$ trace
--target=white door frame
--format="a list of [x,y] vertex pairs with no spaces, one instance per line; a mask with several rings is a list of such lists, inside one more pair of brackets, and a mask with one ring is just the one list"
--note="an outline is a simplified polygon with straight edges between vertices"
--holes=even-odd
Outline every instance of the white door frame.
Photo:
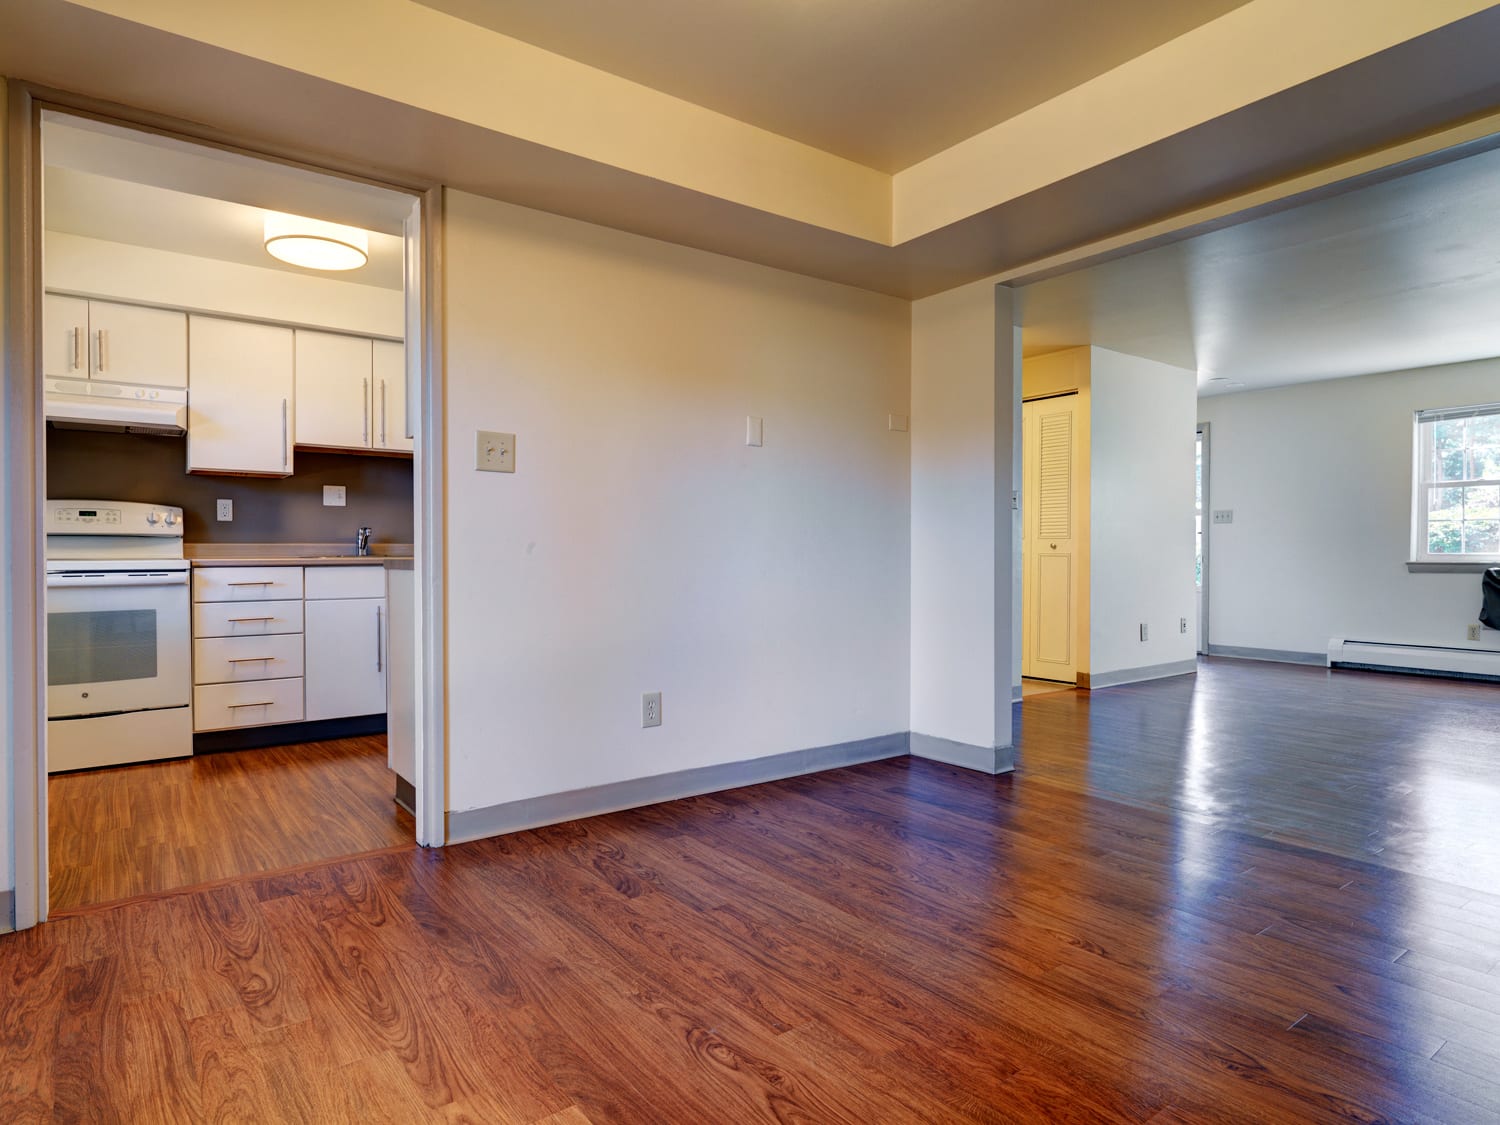
[[409,194],[414,200],[413,218],[407,222],[408,268],[407,301],[408,377],[418,376],[407,397],[418,403],[414,480],[417,514],[414,541],[417,621],[416,844],[441,847],[446,841],[445,445],[445,389],[442,317],[443,194],[440,185],[414,182],[256,145],[195,125],[17,81],[7,82],[5,258],[4,452],[3,520],[0,524],[8,550],[3,585],[5,663],[10,677],[3,736],[13,781],[14,926],[20,930],[46,920],[48,914],[47,775],[45,768],[45,595],[44,532],[45,445],[40,362],[42,272],[40,115],[45,108],[88,117]]
[[1210,546],[1212,519],[1210,499],[1210,422],[1198,422],[1196,432],[1202,440],[1201,464],[1202,520],[1202,563],[1201,604],[1199,616],[1197,653],[1204,655],[1209,654],[1210,584]]

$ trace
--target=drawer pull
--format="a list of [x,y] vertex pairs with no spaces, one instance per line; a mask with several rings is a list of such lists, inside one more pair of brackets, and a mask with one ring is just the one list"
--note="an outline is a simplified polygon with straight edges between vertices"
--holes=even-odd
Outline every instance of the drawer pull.
[[257,707],[266,707],[274,705],[274,701],[261,701],[263,702],[233,703],[227,705],[227,709],[235,709]]
[[274,620],[274,615],[264,615],[266,616],[240,617],[228,618],[227,620],[232,623],[260,622]]
[[269,586],[275,584],[275,580],[262,580],[260,581],[236,581],[225,583],[229,586]]
[[270,655],[263,657],[226,658],[226,663],[259,662],[270,662],[279,659]]

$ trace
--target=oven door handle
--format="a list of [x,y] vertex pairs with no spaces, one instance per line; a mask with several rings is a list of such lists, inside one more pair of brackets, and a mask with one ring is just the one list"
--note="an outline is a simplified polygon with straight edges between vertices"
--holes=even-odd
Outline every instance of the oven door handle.
[[47,574],[46,582],[47,588],[72,587],[110,587],[124,589],[142,586],[165,586],[188,585],[188,571],[136,572],[100,572],[78,571]]

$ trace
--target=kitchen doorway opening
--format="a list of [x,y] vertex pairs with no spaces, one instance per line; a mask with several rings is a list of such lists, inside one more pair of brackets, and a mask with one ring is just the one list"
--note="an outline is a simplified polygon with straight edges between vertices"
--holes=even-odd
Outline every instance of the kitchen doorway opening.
[[23,89],[11,113],[12,143],[27,168],[20,267],[28,392],[35,555],[10,578],[31,611],[36,742],[29,763],[17,758],[17,928],[47,919],[48,914],[393,847],[443,844],[440,682],[440,394],[435,254],[442,196],[431,186],[384,183],[121,117]]

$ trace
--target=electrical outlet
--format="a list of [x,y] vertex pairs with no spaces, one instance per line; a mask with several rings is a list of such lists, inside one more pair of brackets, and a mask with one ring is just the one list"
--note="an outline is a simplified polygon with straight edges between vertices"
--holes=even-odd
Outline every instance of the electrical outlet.
[[323,485],[323,506],[332,507],[346,507],[346,486]]
[[1148,627],[1146,623],[1141,623],[1139,626],[1139,637],[1140,641],[1144,642],[1148,641]]
[[1188,619],[1184,617],[1180,619],[1180,633],[1185,635],[1188,631]]
[[1476,623],[1467,625],[1467,639],[1471,641],[1477,641],[1481,639],[1481,626]]
[[233,503],[232,499],[218,499],[216,502],[216,517],[218,522],[229,522],[233,520]]
[[642,728],[659,727],[662,723],[662,692],[643,693],[642,700]]
[[480,471],[508,473],[515,473],[515,459],[516,439],[515,434],[485,431],[478,431],[476,449],[476,469]]

